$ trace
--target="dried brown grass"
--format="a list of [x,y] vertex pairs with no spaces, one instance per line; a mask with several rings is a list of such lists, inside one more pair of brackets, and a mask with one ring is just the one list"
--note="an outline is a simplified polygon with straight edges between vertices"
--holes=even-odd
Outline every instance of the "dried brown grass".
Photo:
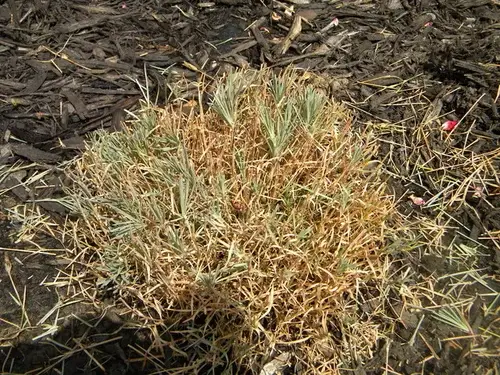
[[[72,237],[74,261],[86,265],[86,280],[96,280],[98,289],[114,292],[122,307],[156,332],[158,345],[174,348],[189,364],[180,372],[193,373],[223,367],[239,373],[244,370],[258,372],[265,361],[280,352],[293,353],[294,363],[309,373],[336,373],[342,364],[361,361],[371,355],[370,351],[382,333],[378,318],[384,314],[375,304],[369,313],[360,313],[360,289],[372,287],[383,289],[387,282],[390,241],[397,238],[399,222],[392,197],[386,195],[385,186],[378,172],[367,167],[376,149],[376,141],[368,134],[357,134],[350,130],[351,115],[345,107],[324,97],[313,87],[306,87],[303,77],[289,70],[277,78],[270,71],[256,72],[237,72],[218,87],[211,110],[186,111],[186,107],[145,108],[125,133],[99,134],[82,157],[68,171],[75,183],[65,203],[79,217],[65,228],[64,237]],[[173,337],[168,343],[160,337],[165,330]]]

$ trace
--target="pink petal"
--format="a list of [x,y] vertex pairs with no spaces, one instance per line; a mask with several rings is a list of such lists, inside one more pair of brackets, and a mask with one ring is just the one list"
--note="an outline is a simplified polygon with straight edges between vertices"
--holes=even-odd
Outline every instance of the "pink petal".
[[430,22],[425,23],[424,26],[425,27],[429,27],[433,25],[433,22],[430,21]]
[[123,9],[126,9],[127,7],[127,5],[124,1],[121,5],[122,10]]
[[445,121],[442,125],[442,129],[446,131],[452,131],[457,126],[458,122],[459,121],[451,120],[447,120],[449,121]]
[[426,202],[425,201],[423,198],[414,196],[415,195],[410,195],[409,198],[410,199],[412,200],[413,204],[420,206],[425,205]]
[[336,18],[333,18],[332,23],[334,26],[338,26],[339,25],[339,21],[338,18],[334,17]]

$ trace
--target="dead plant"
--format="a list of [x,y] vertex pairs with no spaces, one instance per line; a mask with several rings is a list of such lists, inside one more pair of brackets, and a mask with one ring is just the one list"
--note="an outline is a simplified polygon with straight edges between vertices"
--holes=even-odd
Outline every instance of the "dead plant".
[[216,87],[212,107],[206,112],[201,107],[188,111],[175,105],[163,109],[146,107],[124,133],[97,133],[85,154],[67,170],[74,183],[69,196],[62,202],[79,216],[64,229],[64,238],[72,237],[73,256],[85,265],[98,289],[115,292],[124,307],[146,325],[156,328],[158,346],[166,345],[161,332],[166,332],[174,338],[168,344],[190,363],[179,372],[194,373],[222,368],[240,373],[244,369],[258,373],[267,360],[281,353],[293,353],[293,363],[308,373],[337,373],[340,364],[365,360],[381,334],[375,305],[371,314],[359,313],[359,289],[367,285],[386,286],[389,263],[389,246],[398,235],[398,216],[377,170],[368,167],[377,145],[369,133],[357,134],[350,130],[351,115],[345,107],[325,97],[313,87],[305,85],[300,75],[290,70],[278,76],[267,70],[234,73]]

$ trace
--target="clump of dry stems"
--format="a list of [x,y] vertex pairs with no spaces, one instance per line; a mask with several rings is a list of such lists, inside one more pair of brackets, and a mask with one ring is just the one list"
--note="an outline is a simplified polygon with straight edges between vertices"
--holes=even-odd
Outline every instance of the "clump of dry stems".
[[377,172],[366,167],[376,150],[376,142],[367,134],[356,134],[350,130],[350,113],[343,106],[328,99],[313,87],[305,85],[302,76],[290,70],[278,76],[267,70],[233,73],[216,87],[211,109],[187,113],[178,106],[145,109],[125,132],[97,135],[88,150],[70,169],[74,185],[65,203],[80,218],[68,224],[65,235],[72,235],[77,260],[88,265],[100,288],[114,291],[136,316],[147,325],[178,333],[170,344],[180,353],[187,348],[202,347],[185,370],[190,373],[220,366],[258,372],[267,359],[281,352],[293,353],[293,362],[307,373],[333,374],[346,359],[359,360],[368,356],[380,333],[376,321],[367,316],[360,318],[357,300],[359,288],[368,284],[384,285],[387,277],[389,241],[395,238],[398,219],[393,202]]

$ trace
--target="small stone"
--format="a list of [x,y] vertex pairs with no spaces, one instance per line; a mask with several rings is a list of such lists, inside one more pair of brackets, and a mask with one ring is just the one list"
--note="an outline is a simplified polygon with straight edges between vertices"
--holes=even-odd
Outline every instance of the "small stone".
[[400,0],[388,0],[387,7],[390,10],[395,10],[404,9],[404,8]]
[[104,50],[98,47],[95,47],[92,52],[95,58],[99,60],[104,60],[106,57],[106,53],[103,51]]
[[310,22],[318,16],[318,12],[312,9],[303,9],[298,11],[297,10],[296,15],[302,16],[301,17]]

